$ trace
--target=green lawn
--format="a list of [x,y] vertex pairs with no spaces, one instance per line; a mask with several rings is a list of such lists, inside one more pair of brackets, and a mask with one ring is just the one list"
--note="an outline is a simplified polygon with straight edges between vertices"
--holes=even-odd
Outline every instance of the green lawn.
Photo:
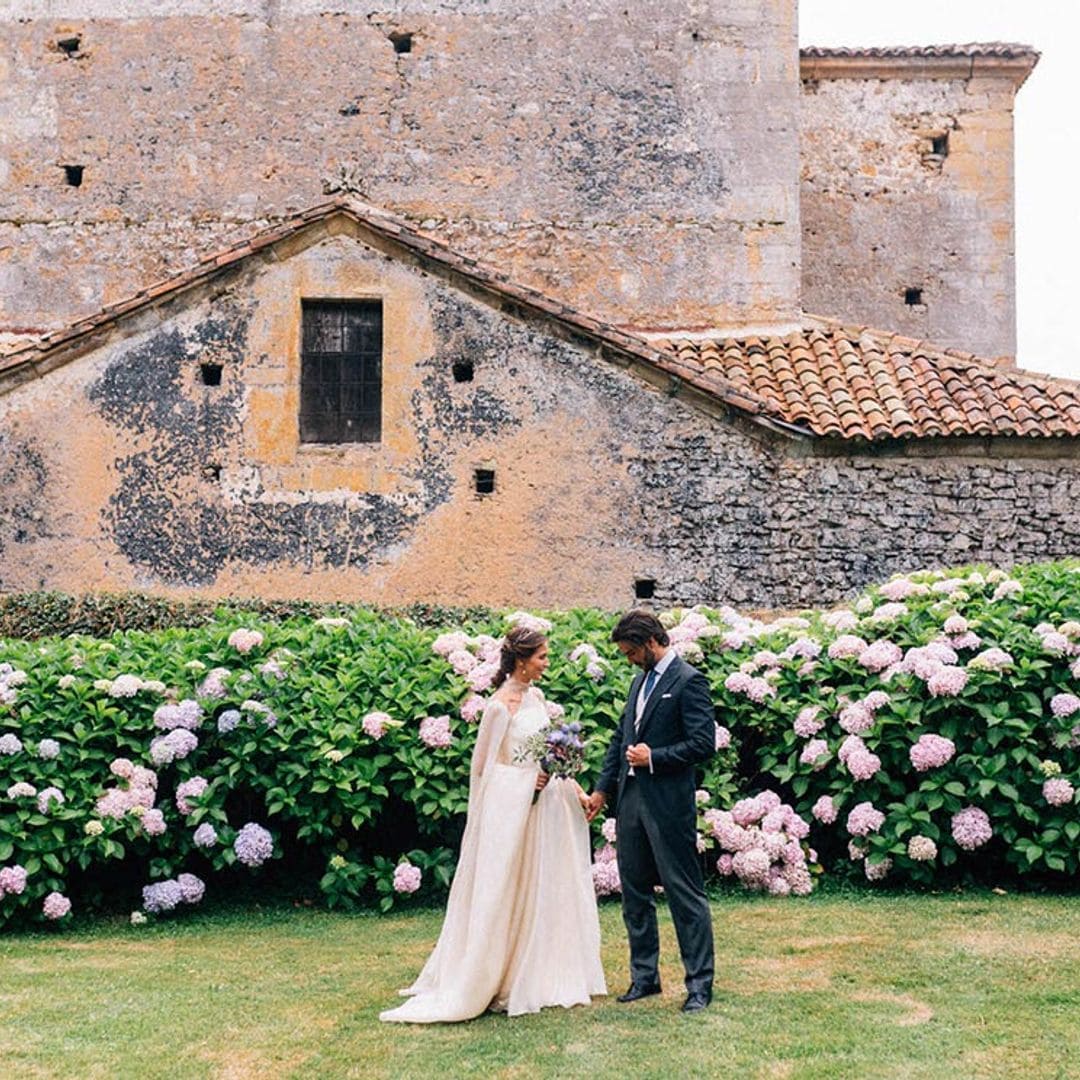
[[[802,901],[730,898],[714,902],[718,955],[716,1001],[705,1014],[683,1017],[680,971],[669,918],[662,912],[664,996],[625,1007],[608,998],[589,1007],[513,1019],[489,1015],[467,1024],[415,1028],[380,1024],[376,1017],[417,972],[439,929],[439,913],[346,916],[305,909],[207,913],[137,929],[114,920],[65,934],[29,934],[0,937],[0,1077],[544,1077],[989,1077],[1080,1077],[1080,898],[963,894],[949,897],[833,894]],[[624,940],[617,905],[604,904],[602,916],[609,988],[620,993],[626,984]]]

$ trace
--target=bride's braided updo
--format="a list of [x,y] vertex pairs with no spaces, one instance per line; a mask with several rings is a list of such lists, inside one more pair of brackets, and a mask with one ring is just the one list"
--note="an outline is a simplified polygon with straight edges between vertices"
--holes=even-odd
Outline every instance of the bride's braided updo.
[[541,632],[522,626],[514,626],[502,641],[500,656],[500,666],[493,679],[493,686],[497,689],[513,674],[519,662],[527,660],[545,644],[546,638]]

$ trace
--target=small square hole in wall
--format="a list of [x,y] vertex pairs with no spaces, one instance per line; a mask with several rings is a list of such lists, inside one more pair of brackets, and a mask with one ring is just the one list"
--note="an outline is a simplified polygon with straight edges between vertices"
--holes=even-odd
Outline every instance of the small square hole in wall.
[[923,298],[922,289],[917,287],[907,287],[904,292],[904,301],[907,306],[918,306],[923,304]]
[[81,40],[79,36],[71,36],[59,39],[56,42],[57,47],[68,56],[70,57],[77,53],[80,47]]
[[637,578],[634,584],[635,598],[639,600],[650,600],[654,598],[655,594],[656,583],[655,579],[647,578]]
[[215,363],[200,363],[200,378],[203,385],[208,386],[216,387],[221,385],[223,365]]
[[79,165],[66,164],[62,166],[64,171],[66,184],[75,187],[80,187],[83,181],[84,165]]
[[495,487],[495,471],[492,469],[476,469],[474,475],[474,483],[476,495],[486,495],[494,493]]
[[452,366],[452,372],[454,381],[460,383],[473,381],[474,377],[474,364],[470,361],[457,361]]
[[943,158],[947,156],[949,151],[949,137],[947,132],[932,138],[932,153],[938,157]]
[[412,33],[406,32],[393,32],[388,35],[396,53],[400,55],[411,53],[413,45],[413,37]]
[[203,478],[209,481],[215,482],[220,481],[222,468],[219,464],[209,464],[203,467],[202,472]]

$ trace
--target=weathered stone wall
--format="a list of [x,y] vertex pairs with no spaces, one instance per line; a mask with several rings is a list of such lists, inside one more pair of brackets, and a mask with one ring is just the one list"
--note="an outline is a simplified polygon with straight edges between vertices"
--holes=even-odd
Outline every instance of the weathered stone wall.
[[[871,456],[778,438],[743,421],[721,419],[597,356],[595,345],[555,333],[547,322],[521,319],[384,245],[363,245],[352,228],[300,233],[226,275],[127,320],[110,341],[0,396],[0,590],[141,588],[163,593],[554,606],[631,604],[636,579],[654,579],[658,603],[724,601],[763,607],[824,603],[896,570],[987,560],[1039,559],[1080,552],[1080,462],[1071,443],[1047,443],[1045,459],[1013,457],[1032,443],[952,444],[945,457]],[[384,310],[383,442],[339,447],[302,445],[297,437],[300,306],[302,297],[381,298]],[[495,494],[475,495],[476,468],[495,469]],[[202,386],[198,370],[205,361],[223,366],[221,386]],[[473,361],[474,381],[454,382],[452,364]]]
[[[802,99],[802,147],[803,306],[807,311],[901,333],[990,358],[1016,356],[1014,257],[1013,132],[1014,73],[962,78],[903,78],[898,67],[895,78],[820,77],[805,80]],[[934,153],[934,138],[947,140],[947,154]]]
[[[14,336],[56,328],[127,296],[266,221],[322,201],[323,179],[346,167],[369,201],[402,211],[449,244],[602,318],[647,329],[793,324],[798,306],[798,67],[794,0],[589,0],[390,0],[370,15],[311,0],[56,0],[0,6],[0,331]],[[68,185],[64,165],[83,166],[80,187]]]

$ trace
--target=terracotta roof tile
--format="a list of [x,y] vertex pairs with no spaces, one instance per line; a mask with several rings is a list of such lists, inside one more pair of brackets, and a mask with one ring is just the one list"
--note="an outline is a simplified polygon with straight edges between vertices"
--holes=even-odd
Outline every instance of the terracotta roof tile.
[[1080,383],[998,367],[961,350],[944,350],[914,339],[815,319],[802,330],[763,343],[759,338],[675,339],[665,343],[685,361],[721,360],[725,377],[736,386],[745,386],[765,401],[777,420],[804,428],[816,435],[871,440],[946,436],[1001,435],[1036,438],[1080,436]]
[[1038,50],[1026,44],[999,42],[906,46],[854,47],[834,47],[808,46],[800,49],[800,56],[807,58],[853,57],[894,58],[918,58],[937,57],[948,58],[971,57],[1002,57],[1006,58],[1040,56]]

